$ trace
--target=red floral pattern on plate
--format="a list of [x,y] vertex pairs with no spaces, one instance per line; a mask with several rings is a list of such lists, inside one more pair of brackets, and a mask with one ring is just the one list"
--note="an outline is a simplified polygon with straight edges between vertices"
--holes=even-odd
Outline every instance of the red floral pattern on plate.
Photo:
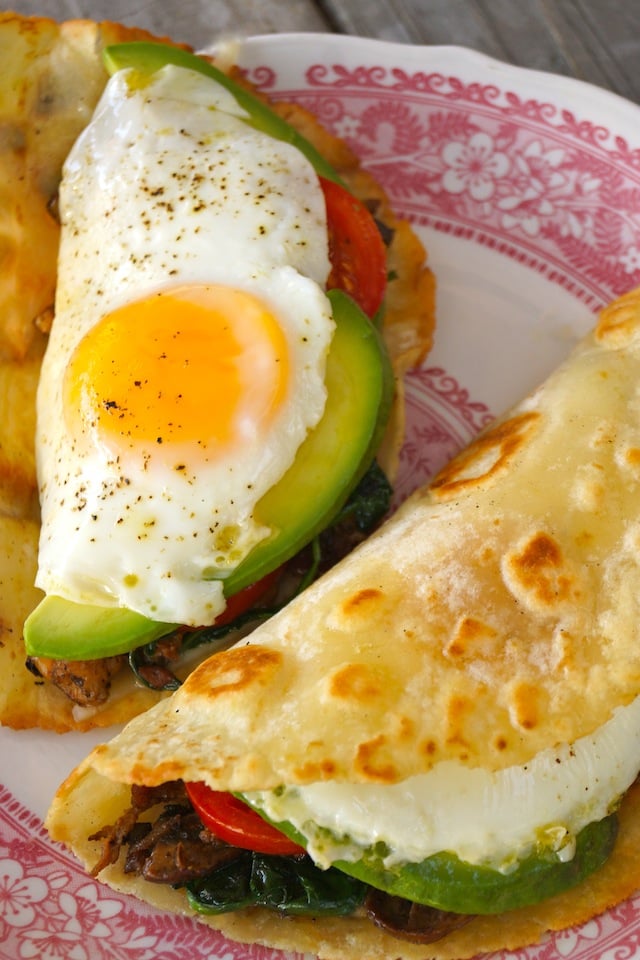
[[276,98],[295,98],[320,117],[332,131],[350,143],[391,196],[396,210],[416,223],[481,243],[534,269],[595,308],[640,282],[640,149],[631,149],[625,139],[567,109],[536,99],[527,99],[490,83],[467,82],[441,73],[410,72],[397,68],[313,64],[307,69],[305,89],[278,91],[276,73],[267,66],[250,71],[250,77]]
[[[275,952],[259,945],[242,945],[227,941],[219,934],[188,918],[169,916],[114,892],[87,876],[75,859],[50,841],[40,821],[0,786],[0,958],[11,960],[140,960],[266,960]],[[300,954],[280,953],[279,957],[293,959]]]
[[[382,62],[374,66],[354,65],[354,56],[343,46],[336,46],[332,64],[308,62],[302,84],[283,83],[273,63],[254,62],[249,76],[275,97],[298,100],[322,118],[329,128],[349,142],[387,189],[397,211],[416,223],[476,244],[515,261],[567,290],[574,298],[594,309],[640,281],[640,154],[622,135],[567,108],[573,103],[552,103],[511,90],[506,66],[488,82],[488,60],[476,60],[479,81],[455,77],[455,52],[448,72],[401,68],[407,48],[372,44],[369,51]],[[72,857],[48,839],[39,819],[21,805],[8,789],[0,788],[0,959],[104,960],[284,960],[285,954],[261,947],[234,944],[189,919],[163,915],[129,898],[117,895],[88,877]],[[399,502],[434,473],[490,419],[492,414],[444,369],[429,367],[407,376],[407,431],[396,497]],[[552,935],[536,946],[493,958],[596,960],[637,956],[640,949],[640,900],[635,898],[579,928]],[[297,56],[317,57],[313,37]]]

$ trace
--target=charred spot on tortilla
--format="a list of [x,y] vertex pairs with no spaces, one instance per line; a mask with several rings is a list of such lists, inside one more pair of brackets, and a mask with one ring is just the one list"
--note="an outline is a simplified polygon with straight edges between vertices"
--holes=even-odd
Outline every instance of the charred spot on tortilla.
[[473,706],[473,701],[464,696],[454,694],[450,697],[446,707],[445,743],[459,759],[467,759],[469,746],[465,730],[467,723],[472,720]]
[[388,783],[393,783],[397,780],[398,772],[391,756],[393,752],[384,734],[380,734],[368,741],[359,744],[356,753],[355,767],[369,782]]
[[431,483],[430,488],[434,499],[444,501],[463,493],[476,491],[489,484],[508,470],[514,459],[528,441],[533,437],[540,414],[534,411],[519,414],[495,426],[484,433],[440,471]]
[[328,691],[330,696],[352,701],[359,705],[366,706],[368,701],[376,701],[383,693],[383,678],[367,664],[361,663],[347,663],[336,670],[328,679]]
[[488,658],[497,653],[495,641],[499,636],[499,632],[489,624],[475,617],[464,615],[458,621],[453,631],[446,641],[442,651],[446,657],[453,659],[478,658]]
[[266,686],[282,662],[283,657],[279,651],[241,646],[212,656],[193,672],[185,682],[185,689],[194,696],[203,696],[208,699],[230,693],[237,693],[259,685]]
[[623,465],[634,471],[636,473],[640,474],[640,448],[634,447],[630,447],[623,450],[622,459]]
[[624,296],[617,299],[601,311],[595,331],[595,340],[612,348],[621,347],[629,343],[637,336],[640,329],[640,292],[635,288]]
[[544,712],[544,696],[541,690],[532,684],[516,678],[508,688],[507,695],[510,715],[514,728],[525,732],[533,730],[538,726],[540,714]]
[[570,601],[578,601],[581,594],[578,578],[565,558],[558,542],[549,534],[543,531],[537,531],[530,537],[523,540],[504,556],[503,575],[508,588],[518,600],[530,609],[550,612]]
[[[300,779],[304,781],[319,781],[334,779],[339,773],[335,763],[331,760],[327,758],[318,761],[308,760],[297,769],[297,774]],[[317,751],[319,746],[322,750],[324,745],[315,743],[310,743],[308,751],[310,755]]]
[[376,609],[381,606],[384,600],[384,591],[378,588],[367,587],[361,589],[343,601],[341,608],[345,618],[354,617],[359,617],[368,618],[375,614]]

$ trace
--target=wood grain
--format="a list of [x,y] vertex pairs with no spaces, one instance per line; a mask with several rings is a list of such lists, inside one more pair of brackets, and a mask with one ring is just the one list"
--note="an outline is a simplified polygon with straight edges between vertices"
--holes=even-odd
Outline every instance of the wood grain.
[[376,4],[353,0],[323,0],[323,6],[335,31],[420,44],[451,44],[468,46],[514,64],[575,77],[600,85],[635,101],[640,101],[640,72],[637,65],[640,54],[640,4],[635,0],[488,0],[376,0]]
[[97,19],[108,18],[147,29],[202,48],[221,36],[276,32],[331,31],[414,44],[451,44],[467,46],[514,64],[586,80],[640,103],[640,3],[636,0],[434,0],[214,0],[58,0],[15,0],[11,7],[21,13],[47,15],[59,19],[86,16]]

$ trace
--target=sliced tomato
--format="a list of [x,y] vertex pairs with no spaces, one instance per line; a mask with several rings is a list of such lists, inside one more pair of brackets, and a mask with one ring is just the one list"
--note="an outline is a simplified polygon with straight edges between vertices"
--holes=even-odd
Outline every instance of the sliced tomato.
[[386,249],[379,230],[372,215],[363,203],[338,183],[319,177],[326,203],[329,234],[329,252],[331,268],[328,284],[329,289],[338,288],[350,295],[368,317],[373,317],[382,304],[386,290],[387,262]]
[[214,791],[202,782],[189,782],[185,784],[191,803],[205,826],[221,839],[235,846],[261,853],[287,855],[305,853],[304,848],[293,842],[265,820],[249,806],[228,792]]
[[215,626],[221,626],[230,623],[260,600],[277,581],[281,573],[280,567],[268,573],[263,577],[227,598],[225,608],[215,620]]

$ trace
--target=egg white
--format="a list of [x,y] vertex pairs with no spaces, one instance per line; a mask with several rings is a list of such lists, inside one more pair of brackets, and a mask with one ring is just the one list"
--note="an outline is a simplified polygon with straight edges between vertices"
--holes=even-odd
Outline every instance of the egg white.
[[617,709],[609,721],[595,731],[572,744],[559,744],[537,754],[528,764],[495,772],[465,766],[457,761],[442,761],[430,771],[393,785],[328,782],[248,793],[245,798],[274,822],[290,821],[308,841],[307,849],[316,862],[326,867],[335,859],[358,861],[366,850],[381,842],[389,849],[384,864],[416,863],[445,850],[472,864],[484,864],[507,872],[540,844],[556,851],[560,859],[571,860],[575,851],[575,838],[582,828],[607,816],[638,775],[640,751],[640,696],[626,706]]
[[[130,70],[112,76],[92,120],[67,157],[60,193],[61,237],[54,323],[39,386],[37,444],[42,523],[37,584],[44,591],[78,602],[128,607],[153,619],[195,625],[211,623],[224,606],[221,582],[203,580],[217,571],[223,577],[268,531],[253,519],[254,504],[287,471],[307,433],[321,418],[326,400],[325,363],[335,325],[323,287],[329,271],[325,205],[316,173],[296,148],[250,128],[233,96],[211,79],[169,65],[145,85],[133,82]],[[269,305],[285,333],[291,367],[289,392],[266,436],[250,438],[226,460],[211,463],[181,450],[187,469],[177,476],[166,450],[147,448],[136,463],[119,458],[86,435],[79,441],[70,428],[62,386],[69,359],[86,333],[109,311],[168,287],[220,283],[255,294]],[[233,546],[226,551],[210,529],[235,531]]]

